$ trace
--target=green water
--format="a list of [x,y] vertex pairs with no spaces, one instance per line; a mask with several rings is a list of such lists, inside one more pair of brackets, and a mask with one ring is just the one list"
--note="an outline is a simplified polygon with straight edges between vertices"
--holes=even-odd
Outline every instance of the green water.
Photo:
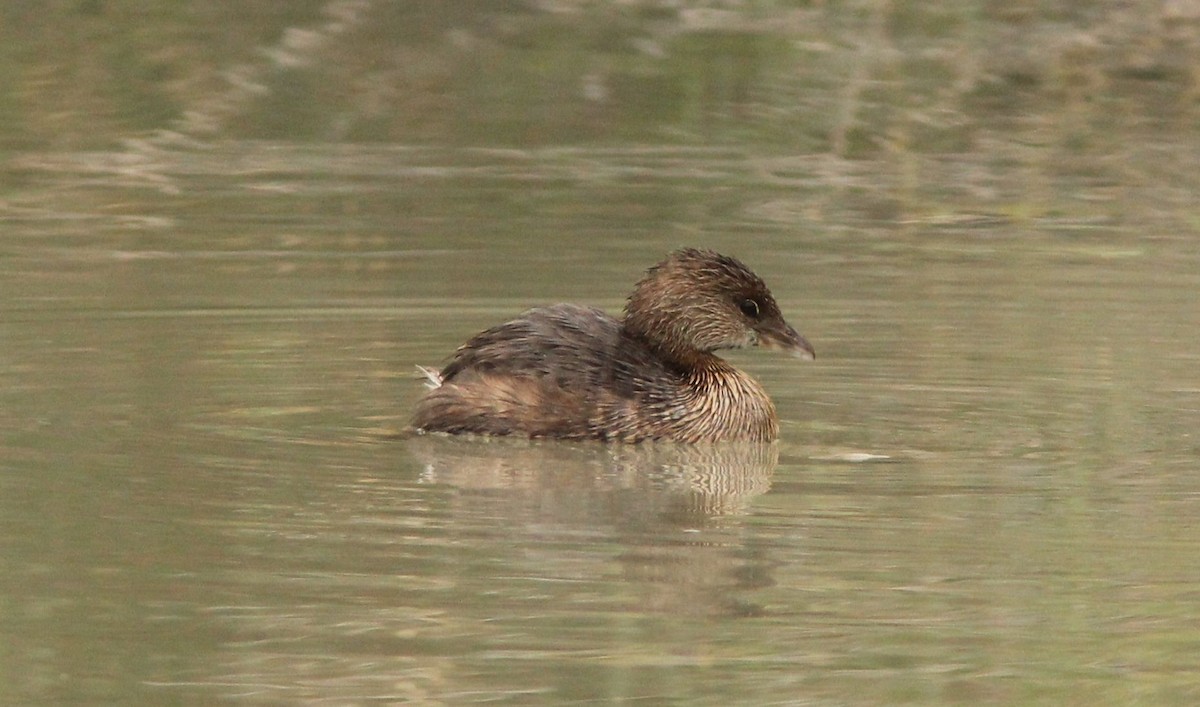
[[[1196,108],[1189,18],[1148,3],[1142,20],[1106,5],[1039,11],[966,4],[942,10],[896,3],[750,3],[714,14],[657,3],[512,4],[343,2],[128,14],[121,3],[80,3],[42,15],[15,5],[5,11],[0,182],[0,702],[7,704],[921,704],[1195,704],[1200,697],[1200,568],[1200,300]],[[752,350],[728,355],[770,391],[783,423],[776,446],[691,449],[397,437],[419,393],[415,364],[435,365],[471,334],[537,304],[570,300],[617,310],[643,269],[682,244],[735,253],[766,279],[787,317],[818,349],[815,363]]]

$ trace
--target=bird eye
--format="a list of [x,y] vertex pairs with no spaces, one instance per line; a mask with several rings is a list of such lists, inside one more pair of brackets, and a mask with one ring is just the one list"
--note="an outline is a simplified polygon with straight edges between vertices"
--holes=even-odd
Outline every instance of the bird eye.
[[758,319],[760,312],[759,304],[753,299],[748,298],[741,301],[739,306],[742,313],[748,317],[754,319]]

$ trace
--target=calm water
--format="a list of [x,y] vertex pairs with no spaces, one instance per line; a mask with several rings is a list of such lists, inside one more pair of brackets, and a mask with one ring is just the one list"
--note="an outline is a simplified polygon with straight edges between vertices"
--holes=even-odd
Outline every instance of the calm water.
[[[464,704],[1196,704],[1200,699],[1200,293],[1196,113],[1180,73],[1122,74],[1129,59],[1063,29],[1116,26],[1108,15],[961,18],[880,16],[869,2],[848,15],[800,5],[777,27],[752,10],[724,35],[701,15],[578,16],[564,10],[415,12],[434,40],[412,34],[402,8],[344,1],[279,16],[186,18],[230,25],[221,48],[239,81],[180,97],[174,82],[219,54],[207,41],[169,59],[165,72],[113,76],[136,87],[123,111],[96,111],[97,135],[70,123],[100,99],[83,90],[77,107],[38,104],[40,76],[73,76],[59,55],[42,75],[30,55],[5,69],[27,97],[3,137],[0,263],[0,699],[4,704]],[[818,349],[815,363],[754,351],[729,354],[769,389],[783,418],[779,444],[690,448],[400,437],[420,388],[413,365],[437,363],[471,334],[535,304],[570,300],[617,310],[642,270],[681,244],[734,252],[767,279],[788,318]],[[1039,90],[1000,69],[1021,62],[998,50],[979,51],[997,83],[963,89],[957,119],[912,98],[933,86],[948,43],[1024,23],[1073,47]],[[879,33],[915,64],[849,66],[850,88],[786,74],[811,51],[829,71],[857,31]],[[793,122],[797,106],[846,105],[847,90],[863,92],[855,129]],[[371,78],[391,118],[333,90],[331,63]],[[169,12],[128,48],[135,66],[159,56],[137,42],[175,36]],[[578,67],[554,30],[559,22],[590,38]],[[571,85],[565,106],[529,89],[531,66],[548,85]],[[88,13],[56,20],[72,27],[100,21]],[[875,125],[885,108],[913,122]],[[494,83],[477,78],[481,63],[495,65]],[[289,62],[309,50],[328,61]]]

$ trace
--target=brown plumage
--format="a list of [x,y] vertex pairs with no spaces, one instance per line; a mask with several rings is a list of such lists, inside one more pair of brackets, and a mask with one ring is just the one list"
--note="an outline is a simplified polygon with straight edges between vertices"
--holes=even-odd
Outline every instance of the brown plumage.
[[417,404],[412,427],[424,431],[635,442],[660,438],[693,443],[727,440],[772,441],[779,435],[775,408],[758,382],[713,354],[715,350],[759,345],[782,349],[804,358],[814,358],[812,347],[784,319],[764,282],[738,260],[708,250],[685,249],[674,252],[647,272],[629,298],[621,321],[597,309],[564,303],[530,310],[513,320],[480,333],[461,346],[440,373],[424,370],[434,387]]

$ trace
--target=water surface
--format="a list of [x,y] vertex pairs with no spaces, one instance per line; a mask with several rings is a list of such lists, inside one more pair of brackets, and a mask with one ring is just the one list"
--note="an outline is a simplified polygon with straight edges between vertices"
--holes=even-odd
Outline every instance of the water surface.
[[[234,82],[204,83],[222,53],[172,33],[182,19],[164,11],[126,49],[147,72],[99,74],[139,94],[77,94],[83,108],[25,103],[7,134],[0,223],[0,700],[7,703],[510,704],[1195,704],[1200,697],[1200,569],[1200,388],[1195,115],[1173,52],[1192,46],[1166,31],[1149,73],[1134,72],[1115,15],[1077,11],[1048,16],[798,6],[776,17],[756,6],[738,21],[667,9],[629,17],[613,6],[586,16],[540,9],[439,14],[363,2],[299,5],[290,16],[239,17],[223,40]],[[818,348],[815,363],[752,350],[728,355],[769,389],[783,419],[777,445],[685,448],[402,436],[419,385],[414,365],[435,365],[471,334],[537,304],[571,300],[616,311],[644,269],[682,244],[736,253],[767,280],[788,319]],[[1026,26],[1031,54],[1047,52],[1059,74],[972,37],[1008,32]],[[10,79],[40,98],[37,66],[64,60],[27,53]],[[71,125],[90,102],[108,99],[132,112],[97,110],[96,135]],[[77,32],[66,39],[102,58],[114,38]],[[366,77],[351,98],[332,89],[341,73]],[[857,36],[882,37],[895,54],[867,52]],[[166,54],[145,47],[171,36],[189,52]],[[228,24],[218,11],[186,22]],[[941,73],[965,55],[958,81]],[[57,21],[91,28],[87,13]]]

